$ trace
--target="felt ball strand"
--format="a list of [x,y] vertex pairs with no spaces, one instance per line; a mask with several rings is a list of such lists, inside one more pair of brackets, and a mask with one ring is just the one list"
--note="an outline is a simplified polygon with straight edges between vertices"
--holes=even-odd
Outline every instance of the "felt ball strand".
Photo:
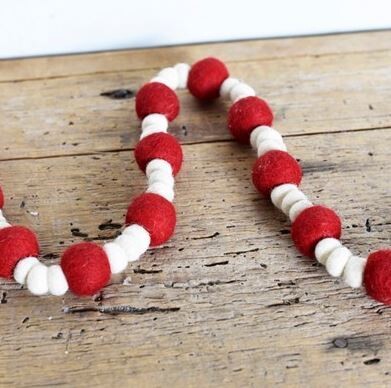
[[34,295],[49,295],[62,296],[69,290],[80,296],[94,295],[109,282],[111,275],[124,271],[129,263],[138,260],[149,247],[165,243],[174,233],[176,222],[176,212],[173,204],[174,196],[174,178],[181,168],[183,157],[181,146],[173,136],[167,133],[168,125],[179,113],[179,102],[174,89],[186,87],[190,65],[180,63],[172,68],[163,69],[158,75],[139,90],[136,97],[136,110],[138,117],[142,120],[140,140],[135,149],[135,158],[140,169],[146,174],[148,181],[146,192],[133,199],[129,206],[126,214],[125,227],[119,236],[101,246],[91,242],[84,242],[71,245],[62,255],[60,265],[45,266],[39,259],[40,250],[38,240],[34,232],[22,226],[11,226],[3,214],[4,196],[0,186],[0,277],[11,278],[23,285]]
[[232,135],[239,143],[250,144],[256,150],[258,158],[253,166],[252,179],[254,186],[262,195],[271,199],[272,203],[292,221],[291,235],[295,245],[302,254],[314,258],[324,266],[329,274],[334,277],[342,277],[345,283],[351,287],[358,288],[364,284],[368,295],[385,304],[391,304],[391,249],[384,249],[373,253],[367,258],[356,256],[340,241],[342,230],[340,217],[331,209],[320,205],[314,205],[299,188],[302,178],[302,170],[295,158],[288,153],[281,134],[273,127],[273,113],[266,101],[256,96],[254,89],[236,78],[230,77],[226,66],[216,58],[206,58],[194,64],[190,70],[188,84],[189,91],[198,99],[208,100],[220,97],[231,100],[232,104],[228,112],[228,128]]
[[130,203],[126,216],[126,226],[119,237],[103,246],[87,242],[72,245],[63,254],[60,265],[46,266],[38,261],[39,247],[35,234],[28,229],[20,226],[11,226],[3,214],[4,196],[0,187],[0,277],[13,278],[21,284],[27,284],[27,288],[35,295],[62,295],[69,289],[77,295],[93,295],[109,282],[110,274],[123,271],[129,262],[136,260],[151,246],[159,245],[167,241],[173,234],[176,222],[176,213],[172,202],[174,198],[174,178],[181,168],[183,158],[181,146],[174,137],[167,133],[168,123],[176,118],[180,108],[175,88],[187,88],[199,100],[211,100],[220,97],[233,101],[228,113],[228,128],[232,135],[239,143],[250,144],[256,150],[258,158],[253,166],[252,179],[255,188],[287,216],[292,223],[291,234],[295,245],[302,254],[314,258],[323,265],[331,276],[342,277],[346,284],[354,288],[364,285],[368,294],[382,303],[391,304],[391,249],[378,250],[365,258],[354,255],[340,240],[342,230],[340,218],[333,210],[321,205],[314,205],[299,188],[302,178],[302,169],[294,157],[290,155],[280,133],[272,126],[274,117],[271,109],[266,101],[257,96],[253,88],[236,78],[230,77],[227,67],[219,59],[209,57],[197,62],[192,66],[182,63],[162,70],[139,90],[136,97],[136,112],[142,123],[140,141],[135,149],[135,157],[138,165],[148,178],[148,187],[145,193],[138,196]]

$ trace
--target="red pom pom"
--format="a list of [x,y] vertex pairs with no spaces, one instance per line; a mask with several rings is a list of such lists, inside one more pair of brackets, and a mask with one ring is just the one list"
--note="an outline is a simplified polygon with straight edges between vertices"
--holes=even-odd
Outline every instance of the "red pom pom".
[[159,158],[164,160],[171,164],[174,176],[178,173],[181,167],[183,159],[183,155],[181,146],[173,135],[165,133],[154,133],[142,139],[137,145],[135,149],[135,158],[141,170],[145,171],[147,165],[151,160]]
[[92,242],[85,242],[71,245],[63,254],[61,261],[61,267],[67,280],[70,290],[75,294],[80,296],[87,295],[92,295],[96,293],[109,282],[111,273],[108,258],[102,247]]
[[243,98],[234,103],[229,110],[228,115],[228,127],[232,135],[238,142],[248,144],[252,130],[261,125],[271,126],[273,121],[273,114],[267,103],[259,97],[252,96]]
[[179,112],[179,101],[175,92],[167,86],[158,82],[152,82],[144,85],[138,92],[136,96],[136,111],[139,118],[142,119],[146,116],[153,113],[157,113],[165,115],[168,120],[171,121],[175,119]]
[[257,159],[253,167],[252,174],[252,180],[255,187],[265,196],[269,196],[272,189],[277,186],[283,184],[290,183],[298,185],[300,184],[302,176],[302,171],[299,164],[291,155],[286,152],[277,150],[273,150],[266,153]]
[[322,239],[331,237],[334,238],[339,239],[341,235],[341,222],[339,216],[332,210],[326,207],[317,205],[317,206],[310,207],[302,211],[292,224],[291,233],[294,244],[301,253],[309,257],[314,257],[314,251],[317,243]]
[[161,196],[153,193],[144,193],[134,199],[130,205],[127,212],[126,219],[126,224],[138,224],[144,227],[149,232],[151,239],[151,245],[156,246],[166,242],[172,235],[174,231],[176,223],[176,213],[173,204]]
[[12,278],[13,272],[16,265],[20,259],[30,256],[37,256],[39,253],[39,245],[35,234],[30,230],[22,226],[11,226],[1,229],[0,230],[0,276],[6,278]]
[[219,97],[220,91],[220,87],[223,82],[229,75],[228,71],[223,62],[215,58],[209,57],[197,62],[191,67],[188,78],[188,83],[187,85],[190,92],[192,94],[197,98],[203,100],[210,100]]
[[4,196],[1,186],[0,187],[0,211],[4,206]]
[[364,282],[367,293],[373,298],[385,304],[391,304],[391,249],[386,249],[384,250],[380,250],[373,253],[368,257],[364,272]]

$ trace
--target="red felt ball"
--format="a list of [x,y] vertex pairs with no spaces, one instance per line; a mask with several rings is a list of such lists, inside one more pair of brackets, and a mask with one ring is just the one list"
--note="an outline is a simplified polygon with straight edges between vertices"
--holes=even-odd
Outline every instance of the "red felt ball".
[[289,153],[278,150],[272,150],[259,157],[254,164],[252,172],[252,180],[255,187],[265,196],[269,196],[273,188],[282,184],[290,183],[298,185],[300,184],[302,176],[302,171],[299,164]]
[[234,103],[229,110],[228,115],[228,127],[232,135],[238,142],[248,144],[252,130],[261,125],[271,126],[273,121],[273,114],[270,108],[266,102],[260,98],[255,96],[252,96],[243,98]]
[[339,216],[332,210],[326,207],[317,205],[310,207],[302,211],[292,224],[291,233],[294,244],[301,253],[309,257],[314,257],[314,251],[317,243],[324,238],[334,238],[339,239],[341,235],[341,222]]
[[230,75],[224,63],[217,59],[212,57],[208,57],[195,63],[191,68],[189,73],[187,86],[191,94],[197,98],[203,100],[210,100],[219,97],[221,84]]
[[96,293],[109,282],[111,273],[108,258],[103,248],[96,244],[91,242],[81,242],[73,245],[66,249],[61,259],[61,267],[67,280],[70,290],[75,294],[81,296],[92,295]]
[[143,138],[137,145],[135,149],[135,157],[140,169],[145,172],[147,164],[152,160],[157,158],[166,160],[172,167],[174,177],[179,171],[181,167],[183,159],[183,154],[181,146],[174,136],[166,133],[155,133]]
[[151,239],[151,246],[157,246],[167,241],[172,235],[174,231],[176,223],[176,213],[173,204],[161,196],[153,193],[144,193],[134,199],[128,209],[126,217],[126,224],[137,224],[142,226],[149,232]]
[[180,107],[178,98],[175,92],[170,88],[164,84],[157,82],[152,82],[144,85],[138,92],[136,96],[136,111],[139,118],[141,119],[150,114],[157,113],[165,115],[168,120],[172,121],[178,116]]
[[391,249],[386,249],[384,250],[380,250],[373,253],[368,257],[364,272],[364,283],[367,293],[373,298],[385,304],[391,305]]
[[0,211],[4,206],[4,196],[1,186],[0,187]]
[[22,226],[12,226],[0,229],[0,277],[8,278],[12,278],[14,268],[20,259],[30,256],[37,256],[39,253],[39,245],[35,234],[30,230]]

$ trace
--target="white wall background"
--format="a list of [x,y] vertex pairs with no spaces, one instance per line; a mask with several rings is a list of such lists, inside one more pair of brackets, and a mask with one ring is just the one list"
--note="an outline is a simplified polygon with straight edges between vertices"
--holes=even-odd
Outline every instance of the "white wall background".
[[208,0],[38,0],[0,0],[0,58],[16,57],[140,47],[223,40],[322,33],[387,28],[391,28],[391,0]]

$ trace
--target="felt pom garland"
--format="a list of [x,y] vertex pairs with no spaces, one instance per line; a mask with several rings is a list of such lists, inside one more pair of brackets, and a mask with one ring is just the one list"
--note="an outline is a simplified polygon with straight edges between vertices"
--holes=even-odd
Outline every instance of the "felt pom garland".
[[226,64],[215,58],[205,58],[192,66],[182,63],[162,70],[139,90],[136,97],[136,114],[142,120],[140,141],[135,149],[135,156],[138,166],[147,175],[148,185],[146,192],[133,199],[126,214],[126,226],[115,240],[101,246],[90,242],[74,244],[65,251],[59,265],[46,266],[38,260],[39,248],[35,233],[21,226],[10,226],[3,214],[4,196],[0,186],[0,276],[15,279],[18,283],[23,284],[35,295],[64,295],[68,289],[78,295],[93,295],[108,283],[111,275],[125,270],[128,263],[137,260],[151,246],[163,244],[173,235],[176,222],[176,212],[172,202],[174,198],[174,178],[181,168],[183,157],[181,146],[173,136],[167,133],[168,123],[178,117],[180,106],[175,90],[187,88],[199,100],[211,100],[220,97],[233,101],[228,113],[228,129],[238,142],[251,145],[256,151],[258,158],[253,166],[252,179],[255,188],[287,216],[292,223],[291,233],[294,244],[303,255],[314,258],[323,265],[332,277],[342,277],[346,284],[354,288],[360,287],[364,284],[368,294],[382,303],[391,304],[391,249],[380,250],[371,254],[367,259],[354,255],[340,240],[342,230],[340,217],[332,210],[324,206],[314,205],[299,188],[302,177],[302,170],[295,158],[290,155],[280,133],[272,127],[273,113],[267,102],[257,96],[253,88],[238,79],[230,77]]
[[59,265],[46,266],[38,260],[39,246],[35,233],[24,227],[10,225],[3,214],[4,196],[0,186],[0,277],[13,278],[19,283],[26,286],[33,295],[51,295],[62,296],[69,290],[79,296],[94,295],[109,282],[111,275],[124,271],[129,263],[138,260],[149,247],[163,244],[173,235],[176,223],[176,211],[172,202],[174,198],[174,178],[180,170],[183,159],[182,148],[175,138],[167,133],[168,125],[179,113],[179,102],[174,88],[186,88],[190,66],[186,64],[179,64],[172,68],[164,69],[150,82],[141,87],[136,97],[136,114],[142,120],[140,141],[135,148],[135,158],[139,167],[147,175],[148,185],[146,192],[133,199],[128,208],[126,215],[126,225],[121,234],[112,241],[106,243],[102,246],[91,242],[85,242],[74,244],[64,251]]

